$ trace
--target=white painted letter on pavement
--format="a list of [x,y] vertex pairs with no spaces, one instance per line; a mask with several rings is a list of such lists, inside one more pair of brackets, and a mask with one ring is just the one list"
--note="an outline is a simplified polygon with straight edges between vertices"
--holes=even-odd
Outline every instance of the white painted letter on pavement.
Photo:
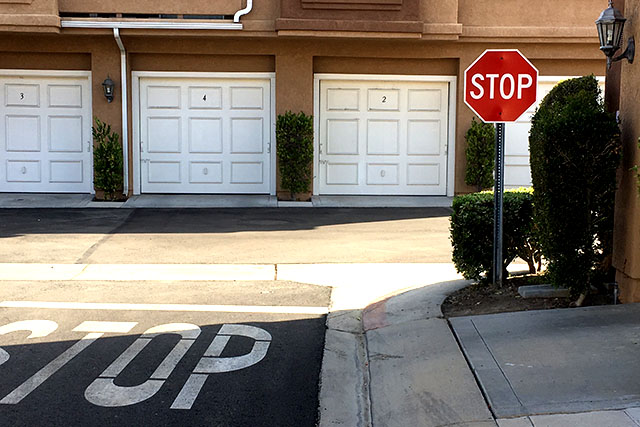
[[[128,348],[95,380],[89,385],[85,392],[85,398],[93,404],[104,407],[117,407],[137,404],[154,396],[160,389],[166,380],[199,335],[201,331],[197,325],[182,323],[160,325],[149,329]],[[115,385],[114,380],[153,339],[162,334],[179,334],[182,338],[165,358],[147,381],[139,385],[129,387]]]
[[[26,338],[29,339],[38,338],[47,336],[56,330],[58,327],[58,323],[48,320],[26,320],[24,321],[17,321],[0,327],[0,335],[4,335],[12,332],[23,331],[29,331],[32,333]],[[0,347],[0,365],[1,365],[10,359],[10,354]]]
[[[229,372],[247,368],[260,362],[266,355],[272,339],[271,335],[264,329],[248,325],[230,324],[224,324],[219,331],[171,406],[171,409],[191,409],[209,374]],[[232,336],[243,336],[256,340],[250,353],[244,355],[232,357],[219,357]]]

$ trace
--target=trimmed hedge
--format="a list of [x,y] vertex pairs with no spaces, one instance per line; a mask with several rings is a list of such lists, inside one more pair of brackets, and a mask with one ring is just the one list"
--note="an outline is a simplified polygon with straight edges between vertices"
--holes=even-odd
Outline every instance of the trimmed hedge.
[[548,274],[552,285],[569,287],[575,293],[585,293],[590,287],[612,279],[611,259],[613,234],[614,203],[616,187],[616,173],[620,160],[621,146],[618,127],[614,115],[606,111],[597,81],[593,75],[560,82],[544,99],[533,117],[529,140],[535,205],[534,216],[539,233],[539,239],[543,255],[548,262]]
[[[493,242],[494,220],[494,195],[492,191],[474,193],[455,197],[452,206],[453,210],[450,229],[453,252],[453,261],[458,272],[462,274],[465,278],[479,280],[492,277]],[[540,264],[540,252],[534,235],[533,212],[533,198],[532,189],[505,190],[503,201],[503,268],[505,272],[508,265],[518,256],[527,262],[531,273],[536,273],[536,264]]]
[[297,114],[288,111],[277,117],[276,128],[277,153],[282,188],[290,190],[292,200],[295,193],[304,193],[309,191],[313,175],[312,167],[313,155],[313,117],[301,112]]

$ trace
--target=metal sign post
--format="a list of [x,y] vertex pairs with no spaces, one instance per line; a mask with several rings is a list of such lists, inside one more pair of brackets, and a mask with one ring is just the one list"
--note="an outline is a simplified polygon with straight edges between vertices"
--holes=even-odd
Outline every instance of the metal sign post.
[[504,179],[504,160],[505,138],[505,123],[496,123],[495,148],[495,176],[494,199],[494,226],[493,279],[493,283],[497,286],[502,286],[503,278],[503,205]]

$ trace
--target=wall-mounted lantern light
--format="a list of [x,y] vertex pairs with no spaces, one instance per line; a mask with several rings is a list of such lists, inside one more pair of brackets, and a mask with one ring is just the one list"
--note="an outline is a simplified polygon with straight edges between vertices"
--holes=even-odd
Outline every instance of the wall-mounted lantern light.
[[102,84],[104,92],[105,97],[106,97],[108,102],[110,103],[113,101],[115,84],[110,78],[111,77],[106,77],[108,78],[104,80]]
[[626,49],[621,55],[614,57],[615,53],[619,50],[622,45],[622,36],[626,20],[623,16],[621,12],[613,7],[613,1],[609,0],[609,7],[602,12],[599,18],[596,22],[600,43],[600,48],[607,57],[607,69],[609,69],[612,63],[620,60],[626,58],[629,63],[633,63],[635,51],[635,45],[634,38],[630,37],[628,41],[628,45]]

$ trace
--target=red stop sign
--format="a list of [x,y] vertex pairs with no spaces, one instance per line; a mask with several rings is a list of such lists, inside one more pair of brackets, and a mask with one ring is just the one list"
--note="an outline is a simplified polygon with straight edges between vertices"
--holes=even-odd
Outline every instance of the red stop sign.
[[511,122],[515,121],[536,101],[537,91],[538,70],[517,50],[487,50],[479,57],[465,70],[464,81],[464,102],[485,122],[492,123]]

